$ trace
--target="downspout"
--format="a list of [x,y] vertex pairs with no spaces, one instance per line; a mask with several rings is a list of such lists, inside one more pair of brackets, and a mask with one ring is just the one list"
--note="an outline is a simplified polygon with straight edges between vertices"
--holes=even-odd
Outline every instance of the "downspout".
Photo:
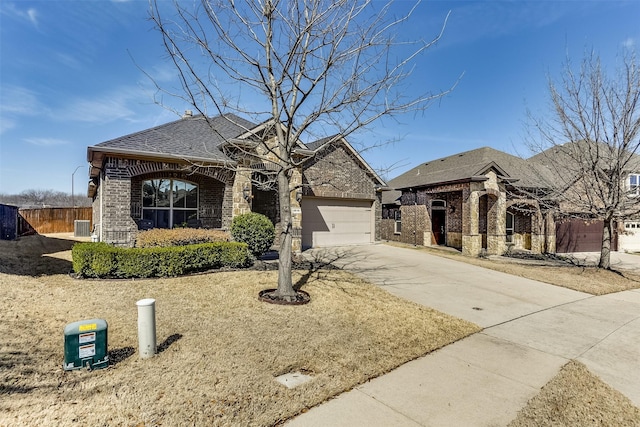
[[414,239],[414,247],[417,246],[417,190],[414,190]]
[[103,209],[103,187],[105,183],[104,177],[105,173],[103,169],[100,172],[101,177],[100,178],[100,184],[99,189],[100,193],[99,195],[100,201],[99,206],[100,204],[100,212],[99,219],[100,217],[99,230],[99,240],[100,242],[104,241],[103,238],[103,229],[102,225],[104,212]]

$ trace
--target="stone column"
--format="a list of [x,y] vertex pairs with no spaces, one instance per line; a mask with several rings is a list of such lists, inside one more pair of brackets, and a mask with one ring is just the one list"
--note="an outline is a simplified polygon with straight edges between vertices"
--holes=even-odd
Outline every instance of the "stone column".
[[536,212],[531,218],[531,253],[542,253],[544,250],[545,235],[544,234],[544,224],[542,215],[539,209],[540,208],[536,208]]
[[293,236],[292,237],[292,249],[293,253],[300,253],[302,249],[301,241],[302,225],[302,212],[300,203],[297,199],[297,195],[302,193],[302,175],[300,169],[295,169],[292,174],[289,185],[290,185],[290,197],[291,215]]
[[[251,193],[252,189],[251,174],[251,170],[248,168],[239,167],[235,175],[232,191],[233,197],[233,204],[232,217],[251,212]],[[248,191],[248,199],[244,195],[245,191]]]
[[479,196],[478,191],[471,191],[468,189],[463,189],[462,214],[462,254],[468,256],[477,256],[481,253],[482,245],[482,239],[479,233]]
[[546,251],[548,253],[556,253],[556,229],[554,216],[551,211],[547,211],[544,215],[545,229]]
[[500,191],[497,196],[493,195],[489,195],[488,200],[493,203],[488,207],[487,236],[487,253],[494,255],[503,255],[506,251],[506,193]]

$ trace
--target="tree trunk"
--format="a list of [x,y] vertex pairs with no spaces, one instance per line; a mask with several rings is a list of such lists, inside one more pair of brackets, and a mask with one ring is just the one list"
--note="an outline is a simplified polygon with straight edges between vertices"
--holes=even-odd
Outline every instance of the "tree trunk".
[[604,221],[603,235],[602,242],[601,253],[599,262],[598,267],[604,269],[610,269],[610,258],[611,246],[613,235],[613,215],[607,215]]
[[292,227],[289,179],[286,170],[281,170],[278,174],[278,194],[280,209],[281,229],[280,227],[279,254],[278,285],[277,290],[275,294],[280,297],[292,300],[296,294],[292,282]]

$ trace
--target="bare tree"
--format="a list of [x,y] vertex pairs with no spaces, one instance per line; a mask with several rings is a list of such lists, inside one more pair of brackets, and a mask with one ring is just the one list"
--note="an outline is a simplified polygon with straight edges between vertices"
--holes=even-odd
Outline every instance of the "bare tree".
[[[24,208],[62,207],[69,207],[73,206],[73,199],[70,193],[61,192],[49,189],[27,189],[18,194],[0,194],[0,203],[13,205]],[[86,197],[75,197],[75,206],[80,206],[82,207],[91,206],[91,200]]]
[[159,92],[182,98],[206,117],[213,112],[217,114],[234,113],[258,119],[263,125],[255,139],[269,137],[272,142],[257,150],[240,143],[233,147],[240,155],[261,157],[277,188],[281,225],[278,288],[274,296],[284,301],[295,297],[291,274],[292,261],[291,176],[310,153],[299,142],[305,137],[347,136],[381,118],[423,110],[450,90],[434,93],[422,88],[408,85],[406,80],[412,72],[418,58],[441,37],[445,24],[428,40],[404,40],[401,26],[411,17],[419,1],[400,18],[392,17],[392,2],[383,4],[367,0],[261,0],[249,1],[201,0],[188,5],[174,0],[170,15],[165,2],[150,0],[150,16],[161,36],[167,53],[178,72],[181,87],[174,90],[158,86]]
[[568,60],[558,83],[550,79],[548,83],[551,107],[550,117],[536,118],[529,114],[533,131],[528,140],[529,148],[538,154],[532,158],[547,167],[552,172],[552,179],[544,180],[548,191],[543,199],[558,208],[561,216],[578,216],[605,221],[599,264],[600,268],[610,269],[610,254],[615,222],[638,214],[640,206],[638,197],[633,197],[632,190],[638,191],[629,180],[629,173],[640,173],[640,163],[637,155],[640,144],[640,71],[633,52],[627,50],[622,56],[621,67],[612,75],[606,74],[597,55],[590,53],[583,60],[579,69],[575,72]]

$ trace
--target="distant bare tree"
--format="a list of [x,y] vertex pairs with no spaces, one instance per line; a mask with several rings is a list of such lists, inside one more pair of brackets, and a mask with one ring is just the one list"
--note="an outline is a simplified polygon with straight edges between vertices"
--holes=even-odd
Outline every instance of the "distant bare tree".
[[[423,87],[406,84],[419,57],[441,37],[444,26],[429,40],[408,40],[402,37],[402,26],[411,16],[419,1],[403,16],[392,17],[392,1],[384,3],[365,0],[259,0],[244,2],[229,0],[203,0],[187,3],[174,1],[171,14],[165,16],[167,2],[150,0],[151,17],[162,37],[165,49],[181,80],[181,89],[158,88],[161,92],[180,97],[205,116],[212,112],[222,114],[230,112],[255,118],[265,125],[255,139],[273,138],[274,144],[262,147],[259,156],[270,168],[266,178],[278,189],[281,226],[278,288],[273,297],[289,302],[296,297],[291,275],[292,230],[290,197],[292,173],[310,153],[300,149],[299,141],[305,136],[326,137],[338,134],[346,136],[382,118],[425,109],[448,91],[433,93]],[[256,150],[247,148],[246,141],[233,147],[243,155],[256,156]],[[380,142],[372,135],[370,145]]]
[[550,117],[536,118],[529,114],[532,131],[528,140],[529,149],[538,154],[533,157],[552,171],[553,179],[547,180],[545,184],[550,190],[544,200],[553,202],[563,215],[577,215],[605,221],[599,264],[600,268],[609,269],[612,236],[614,232],[614,221],[637,215],[640,209],[639,198],[632,191],[637,192],[638,186],[629,181],[629,174],[640,172],[638,153],[640,142],[640,73],[634,52],[628,51],[623,53],[621,66],[614,75],[607,75],[603,69],[599,57],[592,52],[584,58],[579,69],[575,71],[567,60],[561,80],[557,83],[549,79],[549,90],[551,105]]
[[78,207],[86,207],[91,206],[91,200],[87,197],[76,196],[72,198],[71,194],[50,189],[27,189],[18,194],[0,194],[0,203],[12,205],[24,208],[62,207],[72,207],[74,203]]

